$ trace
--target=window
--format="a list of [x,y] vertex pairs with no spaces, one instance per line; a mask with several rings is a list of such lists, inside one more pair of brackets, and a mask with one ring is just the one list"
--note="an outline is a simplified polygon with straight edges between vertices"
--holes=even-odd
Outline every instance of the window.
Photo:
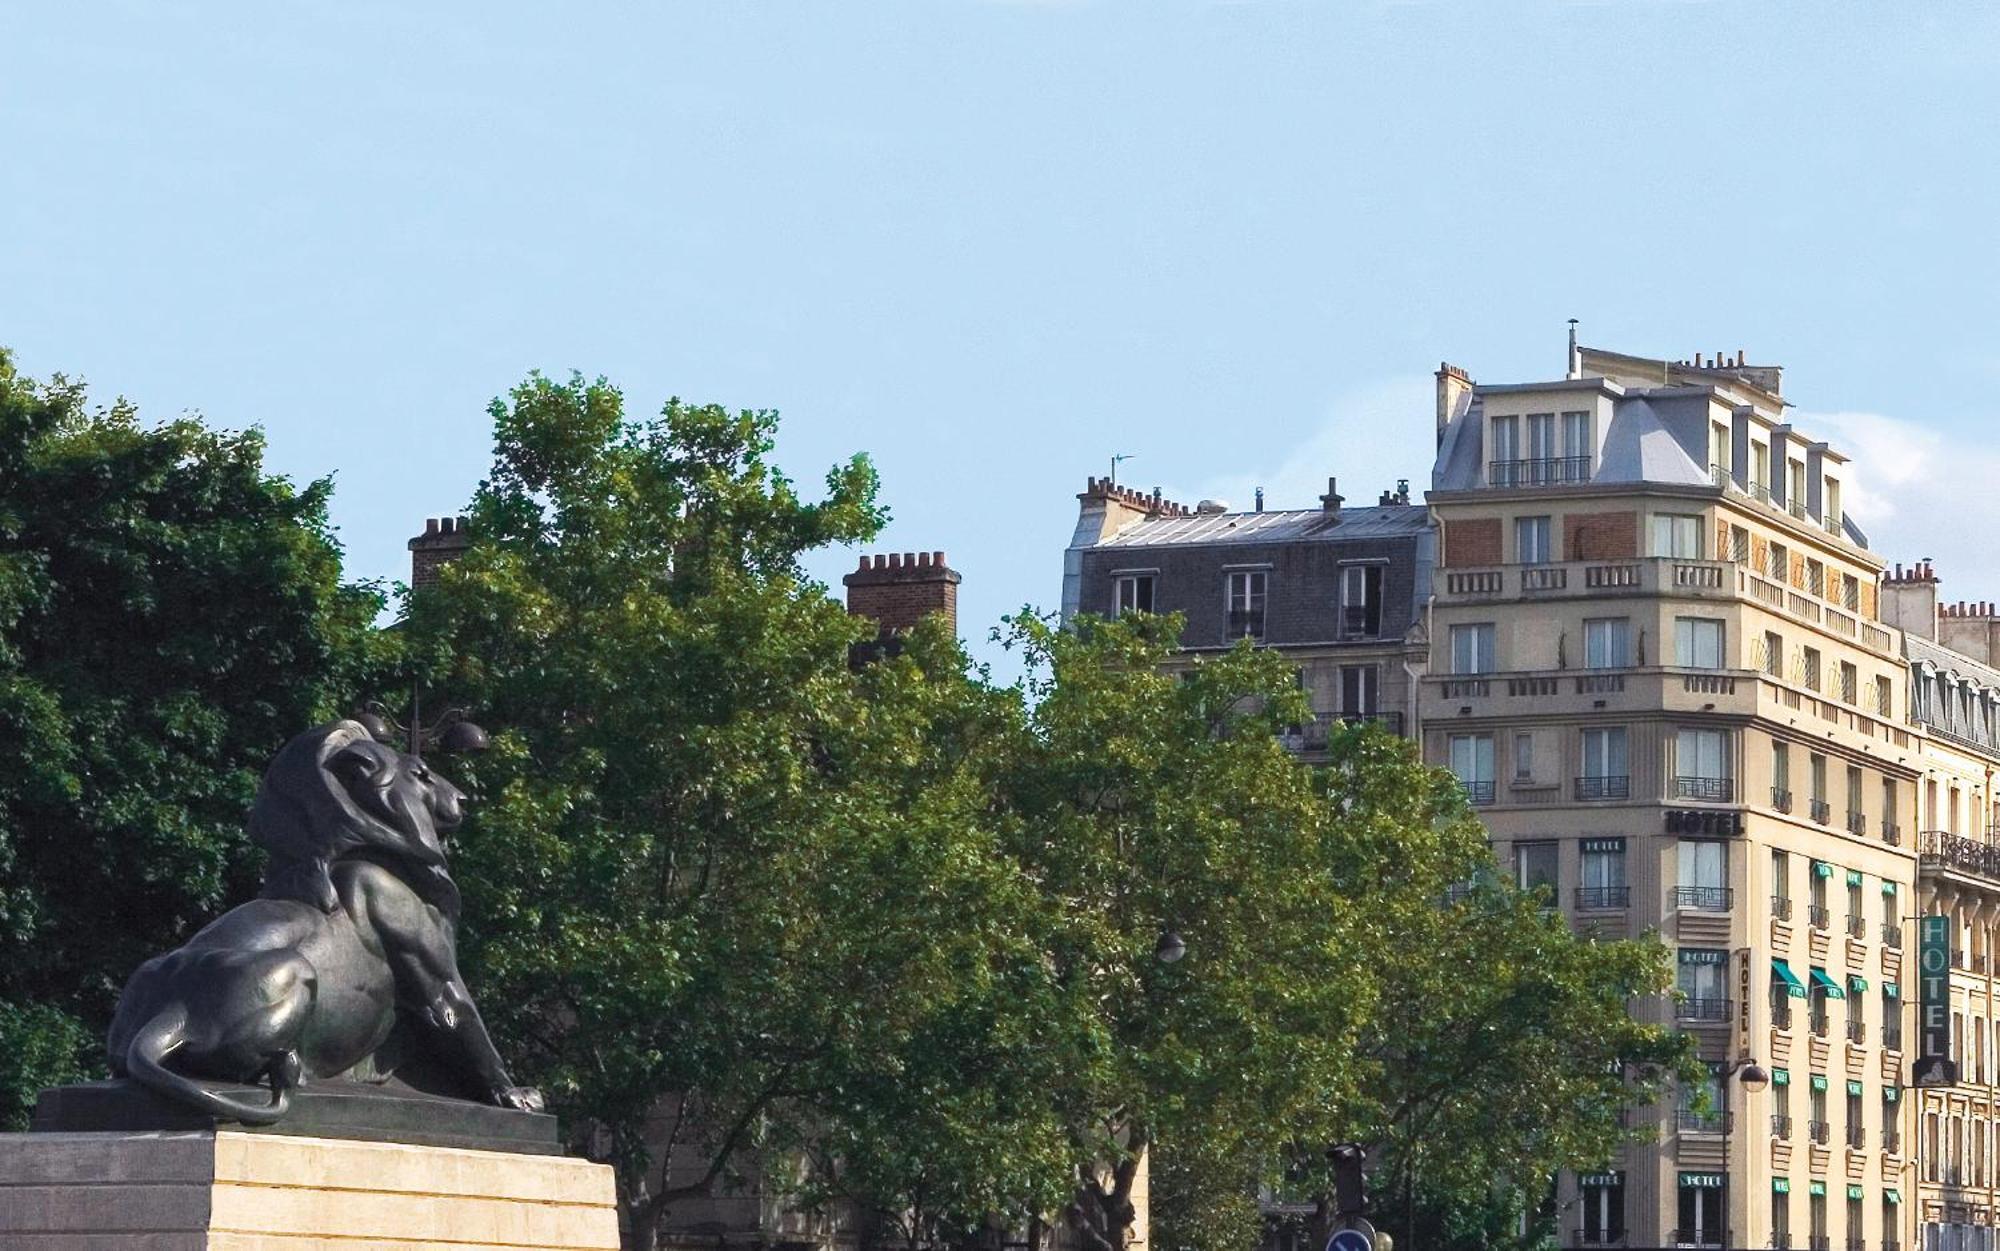
[[1806,504],[1806,483],[1805,466],[1801,461],[1787,461],[1787,489],[1786,500],[1788,509],[1796,515],[1804,515]]
[[1855,575],[1842,573],[1841,578],[1841,603],[1844,608],[1850,611],[1859,611],[1859,579]]
[[1780,811],[1789,812],[1791,804],[1791,796],[1789,770],[1789,745],[1782,741],[1773,741],[1771,769],[1772,781],[1772,805]]
[[1718,669],[1724,667],[1724,623],[1721,619],[1678,617],[1675,622],[1676,665],[1689,668]]
[[1751,546],[1749,531],[1743,527],[1733,525],[1730,529],[1730,559],[1738,564],[1747,566],[1750,561]]
[[1675,787],[1677,797],[1715,802],[1727,802],[1733,799],[1727,732],[1723,730],[1684,728],[1677,731],[1675,741]]
[[[1727,992],[1728,954],[1724,949],[1694,948],[1682,947],[1678,955],[1676,988],[1681,998],[1676,1011],[1682,1019],[1701,1020],[1727,1020]],[[1714,1091],[1709,1102],[1709,1115],[1720,1116],[1720,1105]]]
[[1732,464],[1730,430],[1728,425],[1717,422],[1711,424],[1709,461],[1711,471],[1716,479],[1716,485],[1722,485],[1722,479],[1730,475]]
[[1824,802],[1827,798],[1827,761],[1825,756],[1817,753],[1809,753],[1809,774],[1810,798],[1816,802]]
[[1621,838],[1585,838],[1580,842],[1581,864],[1581,883],[1578,903],[1581,908],[1621,908],[1627,906],[1629,898],[1625,870],[1625,840]]
[[1546,888],[1548,902],[1553,902],[1559,887],[1558,844],[1554,842],[1517,842],[1514,846],[1516,883],[1522,890],[1532,892]]
[[1517,782],[1532,781],[1534,774],[1533,734],[1528,732],[1517,732],[1513,741],[1514,775]]
[[1561,414],[1563,443],[1562,455],[1573,463],[1580,462],[1578,478],[1586,478],[1590,459],[1593,454],[1592,425],[1592,414],[1587,411],[1572,411]]
[[1701,517],[1697,515],[1656,514],[1651,517],[1652,556],[1697,559],[1701,557]]
[[1767,576],[1782,583],[1789,582],[1789,552],[1783,543],[1772,542],[1768,548],[1768,559]]
[[[1775,1123],[1773,1128],[1775,1137],[1790,1137],[1789,1119],[1791,1114],[1789,1094],[1790,1080],[1789,1070],[1774,1067],[1771,1071],[1772,1083],[1771,1090]],[[1773,984],[1778,993],[1784,994],[1784,984],[1774,977]]]
[[1472,803],[1487,803],[1492,801],[1494,793],[1494,775],[1493,740],[1490,735],[1451,735],[1448,742],[1450,768],[1466,791]]
[[1726,911],[1732,906],[1727,885],[1727,843],[1711,840],[1682,840],[1677,847],[1677,885],[1674,890],[1674,907],[1709,911]]
[[1858,669],[1856,665],[1844,661],[1839,663],[1839,684],[1838,697],[1844,702],[1852,705],[1857,702],[1858,686]]
[[1771,482],[1769,449],[1766,443],[1751,443],[1751,479],[1754,488],[1752,492],[1762,498],[1767,498]]
[[[1863,1244],[1862,1232],[1863,1228],[1862,1201],[1858,1194],[1860,1187],[1850,1186],[1846,1203],[1847,1239],[1851,1247],[1859,1247]],[[1850,1132],[1854,1129],[1851,1123]]]
[[1341,571],[1341,638],[1367,638],[1379,635],[1381,628],[1381,610],[1383,565],[1348,565]]
[[1819,560],[1808,558],[1806,562],[1807,584],[1807,590],[1816,597],[1824,597],[1825,591],[1825,566]]
[[1341,687],[1341,712],[1348,717],[1372,717],[1379,713],[1379,665],[1351,665],[1341,667],[1339,672]]
[[1452,625],[1449,631],[1453,673],[1463,675],[1492,673],[1495,664],[1494,633],[1495,629],[1492,623]]
[[1155,577],[1151,574],[1132,574],[1116,577],[1116,616],[1134,612],[1149,613],[1154,612],[1154,595]]
[[1553,559],[1551,547],[1551,519],[1545,516],[1515,518],[1516,559],[1519,564],[1531,564],[1547,563]]
[[1620,1172],[1579,1176],[1579,1185],[1582,1214],[1583,1243],[1592,1245],[1616,1244],[1625,1238],[1624,1174]]
[[1600,618],[1584,620],[1585,667],[1594,669],[1627,667],[1630,663],[1629,622],[1626,618]]
[[1864,792],[1863,770],[1857,766],[1848,766],[1845,771],[1846,781],[1846,801],[1847,823],[1850,832],[1859,833],[1864,832],[1863,814]]
[[1526,418],[1527,443],[1526,456],[1530,460],[1546,461],[1555,457],[1555,415],[1551,413],[1530,413]]
[[1494,446],[1490,456],[1492,464],[1491,485],[1500,486],[1522,485],[1522,476],[1519,472],[1519,419],[1515,416],[1493,416],[1488,422]]
[[1842,514],[1840,502],[1840,484],[1835,478],[1825,477],[1823,481],[1821,516],[1830,531],[1839,533]]
[[1580,799],[1626,798],[1629,794],[1629,777],[1627,757],[1627,731],[1622,727],[1584,730],[1582,737],[1583,758],[1582,765],[1583,773],[1578,782],[1577,792]]
[[1723,1240],[1722,1228],[1725,1175],[1718,1173],[1692,1173],[1682,1172],[1678,1191],[1677,1220],[1674,1243],[1684,1246],[1720,1246]]
[[[1881,1008],[1883,1027],[1883,1046],[1890,1050],[1900,1050],[1902,1045],[1901,1006],[1898,986],[1893,983],[1883,983],[1881,990]],[[1894,1116],[1885,1116],[1885,1126],[1893,1127],[1896,1123]],[[1885,1088],[1885,1098],[1893,1097],[1893,1087]]]
[[1787,1189],[1779,1190],[1774,1183],[1772,1197],[1771,1220],[1771,1245],[1775,1248],[1790,1248],[1789,1217],[1789,1182],[1785,1179],[1777,1179],[1785,1183]]
[[1234,638],[1248,637],[1262,638],[1265,631],[1265,614],[1267,575],[1264,570],[1230,572],[1226,574],[1228,622],[1228,636]]
[[1774,900],[1783,901],[1788,905],[1791,897],[1789,886],[1789,855],[1786,851],[1774,849],[1771,853],[1772,895]]
[[1805,647],[1802,653],[1802,679],[1806,687],[1815,692],[1821,691],[1821,654],[1817,648]]
[[1783,677],[1783,638],[1775,632],[1766,631],[1764,635],[1764,652],[1762,670],[1768,676]]
[[[1864,1123],[1862,1083],[1858,1081],[1849,1081],[1847,1085],[1846,1113],[1849,1145],[1859,1147],[1864,1145],[1863,1135]],[[1850,1231],[1858,1232],[1860,1219],[1859,1204],[1850,1201],[1849,1209]]]

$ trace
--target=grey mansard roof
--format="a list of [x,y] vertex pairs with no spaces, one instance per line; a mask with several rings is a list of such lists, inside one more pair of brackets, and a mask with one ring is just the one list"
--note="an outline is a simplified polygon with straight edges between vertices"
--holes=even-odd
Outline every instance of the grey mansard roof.
[[[1645,397],[1623,397],[1615,402],[1614,414],[1603,441],[1596,471],[1591,480],[1594,484],[1651,484],[1710,486],[1710,475],[1687,454],[1651,403]],[[1476,395],[1463,398],[1445,433],[1433,473],[1433,490],[1473,490],[1484,485],[1483,423],[1481,406]]]
[[1337,521],[1330,521],[1321,509],[1202,514],[1151,518],[1135,523],[1095,545],[1098,549],[1163,546],[1306,541],[1335,542],[1351,539],[1377,539],[1422,534],[1428,527],[1428,510],[1420,504],[1342,508]]

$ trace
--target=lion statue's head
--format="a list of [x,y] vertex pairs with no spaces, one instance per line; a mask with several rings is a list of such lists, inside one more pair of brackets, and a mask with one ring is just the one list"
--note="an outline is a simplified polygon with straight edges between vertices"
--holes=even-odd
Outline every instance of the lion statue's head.
[[402,870],[457,904],[439,834],[460,824],[464,793],[431,770],[423,760],[375,741],[360,723],[343,719],[301,734],[282,748],[265,775],[250,816],[249,835],[270,854],[263,891],[265,897],[294,899],[331,912],[339,905],[329,870],[342,856],[359,853]]

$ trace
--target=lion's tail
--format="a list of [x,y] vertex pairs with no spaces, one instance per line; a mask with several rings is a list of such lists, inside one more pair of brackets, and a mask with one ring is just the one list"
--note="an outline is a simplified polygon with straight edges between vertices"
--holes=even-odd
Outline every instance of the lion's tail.
[[164,1059],[185,1044],[186,1010],[172,1006],[156,1014],[134,1033],[123,1057],[126,1070],[133,1079],[163,1095],[219,1118],[254,1125],[270,1125],[284,1116],[289,1106],[289,1088],[282,1080],[274,1080],[273,1096],[268,1104],[255,1104],[226,1095],[165,1067]]

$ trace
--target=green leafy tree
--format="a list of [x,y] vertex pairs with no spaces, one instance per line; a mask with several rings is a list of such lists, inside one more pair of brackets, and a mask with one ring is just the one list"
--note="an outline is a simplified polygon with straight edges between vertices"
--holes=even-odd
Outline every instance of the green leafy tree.
[[[468,900],[467,950],[490,1020],[570,1122],[579,1147],[616,1165],[633,1246],[649,1247],[670,1205],[754,1170],[795,1172],[804,1199],[849,1197],[932,1235],[944,1222],[1053,1201],[1067,1157],[1006,1149],[1052,1115],[1019,1092],[1044,1067],[1033,1026],[1064,991],[1041,958],[1050,908],[992,836],[991,774],[1011,748],[1009,699],[973,683],[953,642],[920,634],[903,658],[856,676],[847,655],[866,631],[798,569],[803,552],[872,535],[881,521],[873,470],[859,457],[830,471],[821,500],[808,503],[768,462],[776,415],[670,402],[653,420],[631,421],[608,383],[532,378],[495,406],[496,463],[470,508],[474,547],[411,606],[408,635],[419,678],[470,705],[498,732],[495,748],[469,769],[484,798],[459,836],[455,862]],[[977,1073],[1017,1075],[1011,1090]]]
[[371,627],[382,600],[371,588],[344,585],[326,510],[330,481],[299,487],[263,471],[260,434],[219,432],[187,417],[148,427],[126,403],[92,408],[81,385],[59,377],[37,385],[0,352],[0,1053],[0,1126],[20,1127],[38,1087],[103,1067],[96,1048],[122,982],[143,958],[178,942],[226,905],[254,891],[260,862],[243,832],[249,804],[267,761],[292,733],[340,711],[368,682],[386,647]]

